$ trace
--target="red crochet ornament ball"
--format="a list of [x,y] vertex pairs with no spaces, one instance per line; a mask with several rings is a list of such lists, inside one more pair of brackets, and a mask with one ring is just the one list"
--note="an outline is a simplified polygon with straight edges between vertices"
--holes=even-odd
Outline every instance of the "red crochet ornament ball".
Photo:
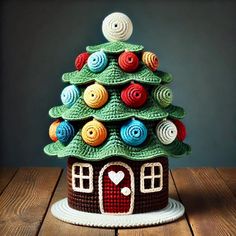
[[177,129],[177,139],[182,142],[186,137],[187,134],[185,125],[179,120],[172,120],[172,121],[175,125]]
[[132,72],[136,70],[138,68],[139,64],[139,60],[138,58],[134,53],[130,52],[124,52],[119,56],[118,61],[118,63],[122,70],[124,70],[126,72]]
[[86,63],[89,56],[89,53],[85,52],[84,52],[80,54],[76,57],[75,62],[75,66],[77,70],[81,70],[82,68]]
[[141,85],[137,83],[133,83],[131,84],[122,90],[121,94],[121,98],[124,103],[129,107],[134,108],[138,108],[144,105],[147,100],[148,96],[148,94],[145,88]]

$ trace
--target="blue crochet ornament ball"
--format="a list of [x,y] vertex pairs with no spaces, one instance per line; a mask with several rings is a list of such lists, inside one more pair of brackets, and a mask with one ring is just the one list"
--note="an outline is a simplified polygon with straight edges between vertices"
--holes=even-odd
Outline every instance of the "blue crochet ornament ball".
[[61,100],[63,104],[69,108],[76,102],[80,95],[80,92],[78,88],[74,85],[70,85],[66,87],[65,87],[62,92],[61,95]]
[[100,72],[104,70],[108,63],[108,59],[106,55],[103,51],[99,51],[97,52],[96,52],[90,55],[88,59],[87,64],[89,68],[92,72],[96,72],[94,73]]
[[144,143],[147,137],[147,129],[145,125],[140,121],[136,120],[131,120],[127,122],[121,127],[120,133],[122,140],[127,144],[133,146],[138,146]]
[[75,135],[75,131],[73,126],[67,121],[64,121],[60,123],[56,130],[56,135],[58,139],[61,143],[66,144],[70,142],[74,136]]

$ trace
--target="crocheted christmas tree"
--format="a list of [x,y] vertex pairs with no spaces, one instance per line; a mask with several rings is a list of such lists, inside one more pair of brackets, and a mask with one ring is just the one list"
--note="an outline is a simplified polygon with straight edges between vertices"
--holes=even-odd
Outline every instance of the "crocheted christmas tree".
[[103,34],[111,41],[106,43],[87,47],[85,52],[79,55],[75,60],[76,71],[63,74],[62,79],[66,86],[61,95],[62,105],[56,106],[50,109],[49,115],[56,119],[50,127],[50,137],[54,141],[43,149],[47,155],[63,158],[70,156],[85,160],[100,160],[117,156],[135,160],[143,160],[161,156],[170,156],[175,157],[190,152],[190,146],[183,142],[186,135],[185,127],[180,120],[185,116],[184,109],[172,104],[172,92],[168,85],[172,80],[171,74],[159,70],[159,60],[154,53],[146,51],[143,46],[132,44],[122,41],[113,40],[112,35],[106,34],[106,27]]
[[[144,225],[158,224],[174,220],[184,215],[184,207],[178,202],[168,198],[168,157],[178,157],[191,151],[189,145],[183,142],[186,136],[186,129],[182,121],[185,115],[184,109],[178,106],[173,105],[173,94],[168,84],[172,82],[172,75],[159,69],[159,59],[154,53],[146,51],[142,45],[131,44],[126,42],[132,34],[133,28],[130,19],[122,13],[113,13],[104,19],[102,28],[104,36],[109,42],[93,46],[88,46],[85,52],[78,55],[75,60],[75,71],[63,74],[62,79],[66,86],[61,93],[61,104],[50,109],[49,114],[54,120],[49,129],[49,135],[53,142],[47,145],[44,150],[47,155],[67,158],[67,198],[56,203],[52,207],[52,212],[54,216],[64,221],[77,224],[107,227],[128,226],[140,226],[144,220]],[[132,215],[125,221],[120,215]],[[145,216],[131,217],[133,215],[145,213]],[[116,217],[107,218],[106,214],[115,215]],[[96,214],[100,214],[98,218]]]

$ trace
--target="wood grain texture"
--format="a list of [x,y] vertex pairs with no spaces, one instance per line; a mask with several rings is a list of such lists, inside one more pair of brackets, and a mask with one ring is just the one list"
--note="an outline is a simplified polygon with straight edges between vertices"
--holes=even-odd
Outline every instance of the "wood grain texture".
[[17,170],[17,168],[7,168],[1,167],[0,170],[0,196],[1,194],[12,178],[15,174]]
[[[155,236],[159,235],[170,236],[175,235],[188,236],[192,235],[187,221],[184,216],[178,220],[171,223],[161,225],[157,226],[140,228],[132,229],[118,229],[118,235],[121,236]],[[173,181],[171,174],[169,176],[169,196],[174,199],[178,200],[178,196]]]
[[217,170],[225,182],[228,187],[229,187],[231,191],[234,195],[235,197],[236,195],[236,169],[234,168],[217,168]]
[[62,170],[58,168],[23,168],[18,170],[16,174],[10,183],[5,189],[0,197],[0,235],[15,235],[36,235],[38,231],[44,216],[47,210],[48,205],[56,184]]
[[[178,197],[175,186],[176,185],[179,195],[186,209],[187,214],[187,218],[183,217],[175,222],[158,226],[141,228],[127,229],[107,229],[93,228],[71,225],[58,220],[53,217],[48,206],[52,195],[53,196],[51,204],[65,197],[67,192],[65,170],[56,187],[61,171],[59,168],[34,168],[8,169],[0,169],[0,189],[3,189],[0,199],[0,235],[37,235],[38,230],[40,235],[84,235],[88,236],[99,235],[139,236],[164,235],[192,235],[191,231],[196,235],[236,235],[236,200],[235,196],[236,182],[235,169],[222,168],[216,169],[210,168],[188,169],[179,169],[172,171],[173,180],[170,174],[169,185],[170,197],[178,199]],[[188,224],[188,220],[191,227]]]
[[51,205],[57,201],[62,199],[66,197],[67,192],[66,179],[66,171],[63,171],[63,173],[61,177],[53,197],[49,208],[43,223],[40,230],[39,235],[44,236],[58,235],[63,236],[63,235],[78,236],[78,235],[85,236],[114,236],[115,234],[115,230],[113,229],[107,229],[93,228],[74,225],[66,223],[63,222],[57,219],[52,215],[50,211]]
[[188,169],[179,169],[172,171],[173,177],[179,193],[180,198],[185,206],[188,219],[192,228],[194,235],[218,235],[236,235],[236,201],[234,196],[225,183],[215,168]]

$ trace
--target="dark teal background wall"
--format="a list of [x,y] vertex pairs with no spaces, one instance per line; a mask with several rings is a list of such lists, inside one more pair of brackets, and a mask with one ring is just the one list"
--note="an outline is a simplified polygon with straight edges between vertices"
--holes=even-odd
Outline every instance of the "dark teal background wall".
[[86,46],[105,42],[101,30],[101,24],[104,17],[114,11],[120,11],[126,13],[133,21],[134,31],[129,42],[143,44],[147,50],[155,51],[160,59],[160,69],[172,73],[174,77],[174,81],[171,86],[174,93],[174,104],[182,106],[186,109],[187,115],[184,121],[188,130],[188,137],[186,141],[192,145],[193,151],[191,155],[177,160],[170,159],[171,167],[184,166],[236,166],[236,97],[235,92],[236,82],[236,17],[235,13],[236,1],[116,1],[51,1],[27,0],[15,1],[10,0],[2,2],[1,15],[1,64],[0,97],[1,117],[0,128],[1,132],[0,139],[1,155],[0,164],[10,166],[65,166],[65,161],[44,155],[42,151],[44,145],[49,142],[48,133],[48,127],[52,120],[47,115],[50,107],[60,104],[60,95],[63,85],[60,78],[63,73],[74,70],[74,59],[78,53],[83,52]]

